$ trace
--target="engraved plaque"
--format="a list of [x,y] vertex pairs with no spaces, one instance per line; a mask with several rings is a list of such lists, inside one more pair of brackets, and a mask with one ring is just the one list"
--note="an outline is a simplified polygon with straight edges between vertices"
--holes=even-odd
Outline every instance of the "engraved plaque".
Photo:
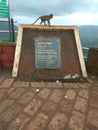
[[57,69],[61,67],[60,58],[60,39],[58,38],[36,38],[34,39],[35,47],[35,67],[38,69]]

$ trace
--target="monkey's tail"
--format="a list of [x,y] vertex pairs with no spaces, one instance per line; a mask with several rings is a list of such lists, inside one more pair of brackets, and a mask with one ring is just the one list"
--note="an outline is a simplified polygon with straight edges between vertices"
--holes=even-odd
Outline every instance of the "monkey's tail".
[[40,17],[32,24],[34,25],[40,18]]

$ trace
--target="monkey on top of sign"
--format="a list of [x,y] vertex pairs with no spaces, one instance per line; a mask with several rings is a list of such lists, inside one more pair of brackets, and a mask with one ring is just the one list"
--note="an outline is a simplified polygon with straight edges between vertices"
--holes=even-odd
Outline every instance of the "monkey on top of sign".
[[46,20],[48,24],[50,27],[50,19],[54,18],[53,17],[53,14],[51,14],[49,15],[40,16],[33,24],[33,25],[40,19],[41,20],[40,25],[44,22],[44,25],[46,25]]

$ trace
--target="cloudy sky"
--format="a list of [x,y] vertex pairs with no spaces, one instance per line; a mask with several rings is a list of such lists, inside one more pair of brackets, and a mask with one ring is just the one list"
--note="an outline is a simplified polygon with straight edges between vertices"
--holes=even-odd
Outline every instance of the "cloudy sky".
[[[51,19],[51,24],[54,25],[98,25],[98,0],[9,0],[10,10],[10,15],[17,23],[21,23],[30,24],[34,22],[39,16],[50,14],[54,14],[54,16],[52,20]],[[39,21],[36,23],[38,24],[41,22]]]

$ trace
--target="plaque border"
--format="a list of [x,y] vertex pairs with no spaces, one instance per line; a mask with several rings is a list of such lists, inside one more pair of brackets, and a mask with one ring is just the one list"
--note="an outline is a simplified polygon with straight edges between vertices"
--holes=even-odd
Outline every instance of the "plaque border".
[[[34,42],[35,52],[34,51],[35,57],[35,69],[42,70],[40,69],[45,70],[52,70],[61,69],[61,41],[59,37],[46,37],[48,38],[44,37],[36,37],[38,38],[34,38]],[[37,58],[36,52],[37,48],[36,50],[37,46],[37,42],[36,44],[37,40],[39,41],[40,41],[40,39],[45,39],[43,40],[47,39],[51,40],[49,42],[56,39],[57,40],[59,40],[58,44],[59,46],[59,53],[58,51],[59,55],[59,59],[58,57],[59,63],[58,67],[54,68],[55,67],[51,68],[47,68],[49,67],[43,68],[41,68],[37,67],[36,58],[37,60],[36,56]],[[39,39],[39,40],[38,40],[38,39]]]

